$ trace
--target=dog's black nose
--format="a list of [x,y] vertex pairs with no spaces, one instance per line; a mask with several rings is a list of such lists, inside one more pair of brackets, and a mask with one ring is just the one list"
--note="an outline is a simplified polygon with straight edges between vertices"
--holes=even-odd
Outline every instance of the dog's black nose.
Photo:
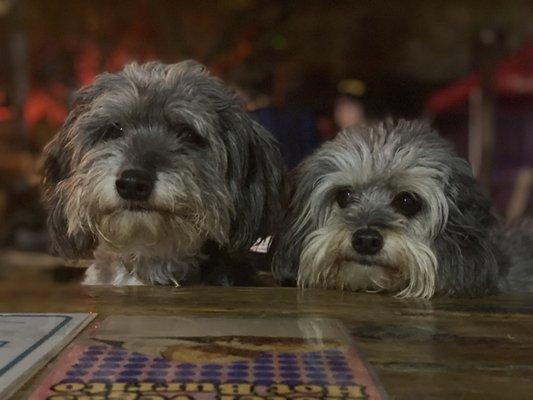
[[146,171],[137,169],[130,169],[122,172],[116,182],[116,188],[118,193],[123,199],[141,201],[146,200],[150,195],[153,189],[154,181],[152,174]]
[[352,239],[352,245],[355,250],[359,253],[363,255],[373,255],[377,253],[382,249],[383,245],[383,238],[381,234],[375,229],[366,228],[364,229],[360,229],[354,232]]

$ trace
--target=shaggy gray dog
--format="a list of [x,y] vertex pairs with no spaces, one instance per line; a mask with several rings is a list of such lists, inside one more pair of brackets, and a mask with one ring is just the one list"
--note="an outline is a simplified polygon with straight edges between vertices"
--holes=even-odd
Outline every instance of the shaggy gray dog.
[[282,178],[282,167],[279,149],[270,134],[248,116],[232,92],[196,62],[187,61],[172,65],[152,62],[143,65],[131,64],[118,74],[103,73],[90,85],[77,92],[74,107],[59,133],[45,149],[43,199],[49,214],[48,222],[55,251],[68,259],[92,259],[93,263],[86,273],[86,284],[177,284],[200,281],[223,284],[239,283],[246,273],[242,268],[232,268],[243,261],[243,256],[257,239],[269,234],[280,210],[279,197]]
[[[298,167],[293,176],[291,202],[281,229],[273,244],[273,273],[280,282],[294,282],[303,287],[325,287],[354,290],[391,292],[400,297],[416,297],[429,298],[435,295],[459,295],[476,296],[495,292],[499,288],[533,288],[533,236],[524,234],[529,228],[519,231],[503,231],[491,211],[491,204],[474,179],[470,166],[453,152],[449,144],[423,123],[402,121],[396,124],[384,123],[373,126],[348,128],[332,141],[325,144]],[[523,245],[511,251],[510,243],[520,236]],[[528,246],[530,254],[525,256]]]

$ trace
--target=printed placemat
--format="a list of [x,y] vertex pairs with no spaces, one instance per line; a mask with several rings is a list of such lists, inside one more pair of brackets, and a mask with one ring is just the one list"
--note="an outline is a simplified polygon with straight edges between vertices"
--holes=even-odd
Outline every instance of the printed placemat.
[[158,400],[166,399],[185,400],[199,399],[244,400],[326,399],[330,400],[381,399],[387,398],[374,375],[350,340],[342,324],[334,320],[308,318],[298,319],[272,318],[202,318],[116,316],[109,318],[60,358],[29,399],[70,400],[94,400],[113,399]]

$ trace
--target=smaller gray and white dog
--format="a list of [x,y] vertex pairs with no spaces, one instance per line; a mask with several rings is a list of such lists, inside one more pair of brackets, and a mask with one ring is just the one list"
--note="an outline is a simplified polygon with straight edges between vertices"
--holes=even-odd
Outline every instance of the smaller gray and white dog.
[[533,237],[531,228],[504,230],[491,212],[491,204],[474,178],[469,164],[453,152],[450,145],[427,125],[420,122],[401,121],[396,124],[390,123],[348,128],[301,163],[292,176],[290,204],[282,226],[273,243],[273,272],[278,281],[305,287],[322,287],[364,291],[384,291],[403,297],[429,298],[435,295],[477,296],[493,293],[499,289],[533,290]]
[[248,278],[244,261],[249,248],[260,238],[270,234],[280,209],[280,189],[282,185],[282,164],[277,142],[267,131],[249,117],[234,94],[219,80],[209,75],[204,67],[192,60],[171,65],[154,62],[141,65],[131,64],[118,74],[101,74],[94,83],[77,92],[74,107],[59,133],[44,150],[43,200],[49,215],[48,221],[54,250],[65,258],[93,260],[84,280],[88,284],[180,284],[190,282],[203,282],[219,284],[243,284]]

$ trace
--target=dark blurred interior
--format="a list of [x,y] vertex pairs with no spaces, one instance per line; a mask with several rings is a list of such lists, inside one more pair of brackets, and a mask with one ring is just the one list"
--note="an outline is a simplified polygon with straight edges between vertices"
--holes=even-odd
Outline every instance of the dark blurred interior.
[[117,1],[0,0],[0,219],[0,243],[3,248],[31,251],[47,251],[45,220],[38,201],[38,167],[40,151],[65,119],[73,91],[90,82],[102,71],[119,71],[126,62],[159,59],[170,63],[194,57],[235,88],[252,114],[278,137],[289,169],[344,125],[388,117],[427,118],[472,163],[475,173],[490,193],[500,214],[509,220],[533,214],[533,3],[529,1],[447,1],[443,0],[367,1],[273,1],[236,0],[214,1]]

